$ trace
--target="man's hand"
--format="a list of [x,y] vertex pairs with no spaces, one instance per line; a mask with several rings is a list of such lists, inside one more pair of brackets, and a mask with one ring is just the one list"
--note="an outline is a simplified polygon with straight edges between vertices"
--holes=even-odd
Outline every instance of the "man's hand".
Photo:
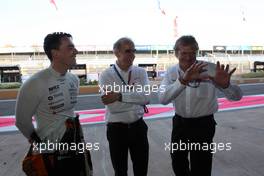
[[116,101],[119,101],[120,100],[122,95],[120,94],[122,93],[113,92],[113,91],[111,92],[109,94],[109,92],[106,94],[102,96],[101,95],[101,99],[104,105],[106,105],[112,103]]
[[206,67],[208,64],[207,63],[199,62],[200,63],[196,62],[190,66],[185,72],[182,78],[184,82],[189,83],[190,81],[197,80],[201,80],[208,79],[208,75],[204,76],[206,75],[201,75],[202,72],[207,71],[203,68]]
[[227,64],[226,66],[223,64],[220,65],[220,63],[218,60],[217,63],[216,68],[215,75],[214,77],[210,76],[209,78],[218,86],[224,89],[228,87],[230,84],[230,79],[232,75],[236,70],[236,68],[232,69],[229,73],[229,65]]
[[33,142],[40,143],[41,141],[41,140],[35,131],[31,134],[31,135],[29,140],[27,141],[31,144],[35,143]]

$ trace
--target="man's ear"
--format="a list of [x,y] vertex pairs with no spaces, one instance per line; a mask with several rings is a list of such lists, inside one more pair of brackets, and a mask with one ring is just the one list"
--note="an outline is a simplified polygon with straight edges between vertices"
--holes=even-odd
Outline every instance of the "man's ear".
[[114,54],[118,59],[119,55],[119,51],[118,50],[114,50]]
[[52,49],[51,52],[52,58],[57,58],[58,52],[56,49]]

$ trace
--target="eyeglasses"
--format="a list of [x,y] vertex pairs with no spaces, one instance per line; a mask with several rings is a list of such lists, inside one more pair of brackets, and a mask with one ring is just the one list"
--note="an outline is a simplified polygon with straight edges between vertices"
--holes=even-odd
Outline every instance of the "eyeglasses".
[[126,48],[125,53],[134,53],[138,50],[134,49],[127,49]]

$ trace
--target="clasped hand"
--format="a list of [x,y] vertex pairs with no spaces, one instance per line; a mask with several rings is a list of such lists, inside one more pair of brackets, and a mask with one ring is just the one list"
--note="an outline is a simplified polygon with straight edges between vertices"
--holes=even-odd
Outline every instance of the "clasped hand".
[[120,100],[120,95],[121,97],[120,93],[111,91],[112,92],[107,92],[107,93],[101,96],[101,99],[104,105],[106,105],[114,102]]

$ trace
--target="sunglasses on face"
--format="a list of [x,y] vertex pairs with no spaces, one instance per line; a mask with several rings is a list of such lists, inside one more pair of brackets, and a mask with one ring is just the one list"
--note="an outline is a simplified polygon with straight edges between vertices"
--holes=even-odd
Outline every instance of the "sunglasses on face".
[[135,53],[136,51],[136,49],[127,49],[126,48],[125,53]]

